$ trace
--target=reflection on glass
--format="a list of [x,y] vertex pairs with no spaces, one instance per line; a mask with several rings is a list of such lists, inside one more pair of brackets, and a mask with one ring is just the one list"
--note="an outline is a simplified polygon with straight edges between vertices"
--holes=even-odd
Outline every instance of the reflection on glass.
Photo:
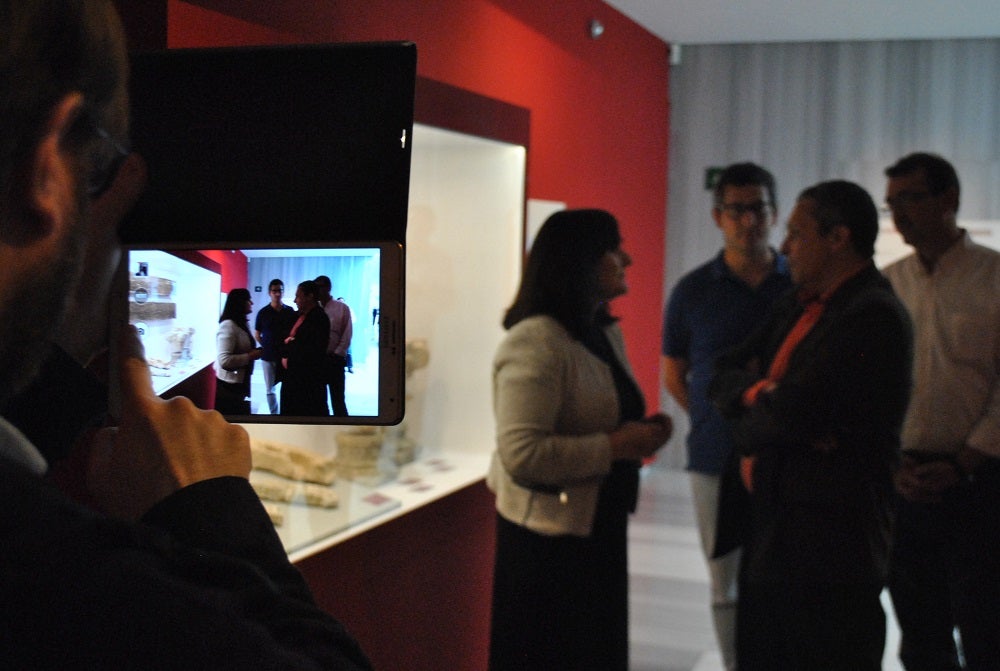
[[163,251],[150,250],[131,253],[129,261],[129,322],[136,326],[145,349],[155,392],[161,395],[212,363],[216,357],[215,336],[218,318],[218,301],[222,278],[216,263],[200,265]]

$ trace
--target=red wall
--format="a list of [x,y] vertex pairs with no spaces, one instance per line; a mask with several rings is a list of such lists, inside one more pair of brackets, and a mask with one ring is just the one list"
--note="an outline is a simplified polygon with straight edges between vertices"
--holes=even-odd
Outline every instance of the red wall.
[[[635,261],[629,275],[630,293],[617,301],[613,311],[622,317],[632,364],[651,409],[659,406],[658,364],[666,216],[669,46],[599,0],[417,0],[284,0],[280,3],[233,0],[168,0],[166,44],[171,47],[246,45],[276,43],[411,40],[418,45],[418,74],[528,109],[532,114],[527,177],[527,197],[566,202],[569,207],[603,207],[619,217],[626,247]],[[605,25],[605,33],[598,41],[589,38],[587,25],[595,17]]]
[[203,250],[202,254],[221,265],[221,292],[227,294],[234,288],[249,288],[252,294],[252,288],[248,287],[248,259],[243,253],[237,250]]

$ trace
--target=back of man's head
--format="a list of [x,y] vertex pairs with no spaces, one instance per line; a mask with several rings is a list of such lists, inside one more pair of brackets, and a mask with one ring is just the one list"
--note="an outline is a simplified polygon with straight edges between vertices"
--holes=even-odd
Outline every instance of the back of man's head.
[[752,162],[742,162],[733,164],[724,169],[719,175],[714,186],[714,201],[716,206],[722,205],[726,187],[759,186],[766,192],[770,205],[776,206],[776,188],[774,176],[766,169]]
[[331,297],[332,283],[331,279],[325,275],[317,276],[314,281],[318,290],[317,297],[320,301],[325,303]]
[[[113,137],[124,138],[127,133],[127,103],[124,98],[127,64],[123,34],[118,16],[109,0],[0,0],[0,119],[4,120],[0,134],[0,221],[0,243],[10,231],[10,218],[27,216],[24,206],[25,191],[29,183],[29,161],[55,105],[67,94],[78,91],[83,97],[83,106],[70,134],[65,138],[66,146],[83,157],[90,157],[103,141],[97,134],[98,127]],[[79,167],[83,172],[91,168],[84,159]]]
[[837,226],[844,226],[850,231],[852,246],[856,254],[863,258],[871,258],[874,254],[874,244],[879,231],[878,211],[870,194],[861,186],[845,180],[833,180],[814,185],[804,190],[799,196],[798,200],[810,200],[815,206],[814,214],[821,233],[827,233]]

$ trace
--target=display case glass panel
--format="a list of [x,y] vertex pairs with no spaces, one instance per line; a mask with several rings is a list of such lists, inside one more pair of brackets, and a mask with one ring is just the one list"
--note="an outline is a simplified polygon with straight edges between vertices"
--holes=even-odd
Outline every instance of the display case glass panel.
[[157,250],[145,250],[131,253],[129,259],[129,322],[137,328],[149,362],[154,391],[164,395],[181,382],[211,365],[216,357],[215,337],[220,312],[221,276],[217,264],[206,258],[188,254],[186,259],[168,252]]

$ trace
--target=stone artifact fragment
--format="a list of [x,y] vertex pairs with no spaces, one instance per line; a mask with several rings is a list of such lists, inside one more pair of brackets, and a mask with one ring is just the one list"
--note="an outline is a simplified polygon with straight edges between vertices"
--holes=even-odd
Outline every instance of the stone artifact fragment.
[[333,483],[337,474],[335,459],[297,446],[251,437],[252,464],[254,468],[271,472],[290,479],[327,485]]

